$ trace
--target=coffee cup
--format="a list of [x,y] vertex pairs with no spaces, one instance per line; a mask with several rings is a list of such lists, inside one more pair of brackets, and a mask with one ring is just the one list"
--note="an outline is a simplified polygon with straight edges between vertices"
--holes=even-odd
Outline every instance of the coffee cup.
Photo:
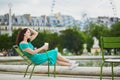
[[48,45],[50,43],[45,42],[44,45]]

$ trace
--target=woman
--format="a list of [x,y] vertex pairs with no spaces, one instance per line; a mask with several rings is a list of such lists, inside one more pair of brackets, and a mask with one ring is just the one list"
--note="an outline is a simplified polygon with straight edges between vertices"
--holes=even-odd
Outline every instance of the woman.
[[[41,64],[47,61],[48,59],[48,58],[45,52],[43,51],[48,50],[48,43],[45,43],[42,47],[35,49],[33,45],[31,44],[31,40],[32,41],[37,37],[38,33],[38,32],[30,28],[25,28],[21,30],[18,35],[16,41],[17,45],[19,45],[20,49],[23,51],[26,56],[30,58],[33,62],[37,64]],[[48,51],[48,53],[50,60],[50,64],[52,65],[56,63],[63,66],[69,66],[70,68],[71,69],[72,69],[78,66],[78,64],[75,64],[75,61],[74,63],[65,58],[59,53],[57,53],[59,52],[55,49]]]

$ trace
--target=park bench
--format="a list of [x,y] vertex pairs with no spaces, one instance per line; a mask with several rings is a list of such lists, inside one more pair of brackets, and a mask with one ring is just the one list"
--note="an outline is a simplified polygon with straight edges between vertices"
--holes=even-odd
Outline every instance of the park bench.
[[[101,43],[102,55],[102,62],[101,66],[100,70],[101,68],[100,73],[100,80],[102,80],[102,72],[104,64],[105,63],[111,63],[111,68],[112,76],[112,80],[114,80],[114,63],[116,63],[120,62],[120,58],[118,59],[105,59],[104,55],[105,56],[104,50],[107,49],[120,49],[120,37],[101,37],[101,41],[100,39]],[[112,55],[110,52],[109,55]],[[114,52],[114,54],[115,54],[115,53]],[[116,55],[116,57],[117,57],[117,56]]]
[[[33,65],[33,67],[30,75],[29,78],[31,78],[35,67],[36,66],[39,64],[36,64],[32,61],[25,55],[24,54],[22,50],[17,46],[19,45],[14,45],[13,47],[18,54],[26,61],[27,65],[27,67],[25,71],[24,77],[25,77],[30,66]],[[47,52],[46,50],[46,54],[48,57],[48,76],[50,76],[50,68],[49,61],[50,63],[49,57],[47,53]],[[54,77],[56,77],[56,63],[54,66]]]

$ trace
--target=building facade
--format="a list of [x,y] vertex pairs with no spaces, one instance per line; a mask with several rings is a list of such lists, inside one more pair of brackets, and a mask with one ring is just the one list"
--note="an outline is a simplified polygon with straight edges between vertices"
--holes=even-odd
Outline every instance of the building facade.
[[[58,31],[63,30],[68,27],[75,26],[80,27],[81,30],[84,29],[85,26],[92,22],[94,23],[107,25],[109,27],[114,23],[115,23],[120,21],[120,18],[114,17],[108,17],[102,16],[95,18],[87,18],[87,20],[75,20],[72,16],[68,15],[62,15],[59,13],[56,14],[47,16],[46,15],[42,15],[37,17],[35,16],[31,16],[30,14],[18,15],[16,16],[14,13],[12,16],[12,29],[14,29],[27,26],[28,27],[32,27],[33,29],[40,30]],[[6,31],[10,28],[8,26],[9,24],[9,14],[4,14],[6,15],[0,15],[0,34],[3,33],[5,33],[5,29]]]

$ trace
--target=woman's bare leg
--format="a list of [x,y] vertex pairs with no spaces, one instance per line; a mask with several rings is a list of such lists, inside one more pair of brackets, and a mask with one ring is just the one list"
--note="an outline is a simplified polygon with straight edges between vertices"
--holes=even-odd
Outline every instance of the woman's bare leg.
[[61,65],[62,66],[71,66],[71,64],[70,63],[57,60],[57,64]]
[[58,54],[57,58],[60,62],[61,61],[69,63],[69,60],[65,58],[59,53]]
[[70,69],[72,69],[78,66],[80,64],[72,64],[69,60],[65,58],[59,53],[58,54],[56,63],[62,66],[70,66]]

